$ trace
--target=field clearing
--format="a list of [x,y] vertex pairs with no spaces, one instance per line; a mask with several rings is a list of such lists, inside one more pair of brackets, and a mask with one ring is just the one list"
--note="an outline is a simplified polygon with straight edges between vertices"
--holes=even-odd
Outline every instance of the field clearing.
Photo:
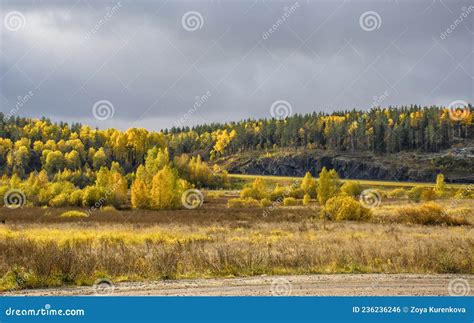
[[452,226],[403,224],[390,221],[398,205],[405,204],[417,205],[404,200],[387,200],[374,211],[374,219],[369,222],[342,221],[338,223],[319,219],[319,205],[314,202],[308,206],[277,207],[265,216],[264,208],[227,208],[227,200],[237,194],[233,191],[206,192],[207,198],[202,208],[191,210],[102,210],[94,212],[87,218],[71,218],[59,217],[62,212],[76,208],[46,208],[28,207],[14,210],[1,207],[0,217],[5,223],[0,226],[0,287],[4,291],[71,285],[92,285],[96,279],[107,278],[114,283],[190,279],[231,278],[267,275],[362,274],[453,274],[474,275],[474,200],[458,200],[453,209],[450,200],[441,200],[437,202],[451,208],[448,213],[458,215],[469,221],[470,225]]
[[[360,184],[369,187],[398,187],[409,188],[417,186],[418,187],[423,187],[430,188],[434,187],[435,183],[423,182],[408,182],[386,181],[367,180],[351,179],[341,179],[342,182],[352,181],[355,182],[360,182]],[[278,184],[288,184],[295,181],[301,181],[302,177],[281,176],[267,175],[258,175],[236,174],[229,174],[230,179],[237,179],[245,181],[245,183],[249,183],[257,178],[264,178],[267,183]],[[465,189],[473,186],[470,184],[446,183],[447,188],[458,189]]]

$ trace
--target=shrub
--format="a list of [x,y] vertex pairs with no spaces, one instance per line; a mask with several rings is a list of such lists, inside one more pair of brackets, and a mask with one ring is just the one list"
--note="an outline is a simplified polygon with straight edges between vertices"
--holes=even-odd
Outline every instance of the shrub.
[[260,206],[263,207],[268,207],[272,205],[274,203],[267,198],[265,198],[260,201]]
[[321,217],[331,220],[339,221],[344,220],[363,221],[368,220],[372,217],[372,213],[370,209],[366,208],[360,203],[349,196],[345,195],[340,195],[331,198],[327,201],[325,205],[321,211]]
[[71,216],[72,218],[79,217],[86,217],[90,216],[86,213],[81,211],[71,210],[72,211],[67,211],[62,213],[60,216],[61,217],[66,217],[70,218]]
[[434,188],[434,193],[435,193],[437,197],[441,198],[445,196],[446,195],[447,187],[445,183],[445,179],[443,174],[438,174],[436,178],[436,184]]
[[397,210],[397,222],[416,224],[433,225],[447,224],[445,225],[462,225],[469,224],[464,218],[453,216],[446,213],[442,206],[434,202],[428,202],[420,205],[412,206],[408,206],[402,207]]
[[305,192],[302,188],[292,187],[291,186],[289,193],[289,197],[292,197],[296,199],[302,199],[304,197],[305,193]]
[[294,206],[298,204],[298,202],[295,198],[291,197],[287,197],[283,199],[283,205],[286,206]]
[[410,189],[407,193],[408,198],[412,201],[419,202],[421,198],[421,195],[423,191],[423,188],[419,186],[414,186],[414,187]]
[[240,198],[244,199],[248,198],[252,198],[256,200],[260,200],[265,198],[269,195],[266,191],[264,179],[258,178],[256,179],[255,179],[251,186],[252,187],[247,187],[242,190],[240,194]]
[[341,190],[343,192],[350,196],[355,197],[357,197],[362,193],[363,189],[362,185],[358,182],[351,181],[347,181],[342,185]]
[[309,194],[305,194],[303,200],[303,205],[309,205],[310,203],[311,198]]
[[437,198],[440,195],[437,195],[433,189],[427,188],[423,190],[421,194],[421,200],[426,201],[431,201]]
[[388,191],[387,197],[392,198],[406,198],[407,196],[407,191],[405,189],[401,188],[396,188],[389,192]]
[[69,204],[72,206],[82,206],[83,194],[82,190],[77,190],[73,192],[72,192],[69,197]]
[[105,193],[97,187],[95,186],[87,186],[83,191],[82,202],[83,206],[87,207],[89,206],[93,206],[96,204],[100,204],[96,207],[99,207],[106,202]]
[[288,189],[277,184],[272,192],[270,193],[269,198],[272,201],[283,200],[288,194]]
[[7,186],[0,186],[0,206],[3,206],[4,204],[4,196],[9,189],[9,187]]
[[62,193],[63,194],[60,194],[51,199],[48,204],[52,207],[63,207],[68,205],[69,204],[68,197],[66,194]]
[[112,211],[116,211],[116,208],[114,206],[110,205],[111,206],[105,206],[101,208],[101,211],[109,212]]
[[260,204],[258,200],[251,198],[234,198],[228,200],[228,207],[231,208],[247,208],[260,207]]
[[310,172],[307,172],[301,183],[300,187],[304,190],[305,194],[307,194],[311,197],[316,198],[317,186],[317,180],[313,178]]
[[[469,188],[465,189],[460,189],[455,192],[454,197],[456,199],[465,199],[474,198],[474,190],[473,190]],[[0,196],[1,198],[1,194],[0,192]]]

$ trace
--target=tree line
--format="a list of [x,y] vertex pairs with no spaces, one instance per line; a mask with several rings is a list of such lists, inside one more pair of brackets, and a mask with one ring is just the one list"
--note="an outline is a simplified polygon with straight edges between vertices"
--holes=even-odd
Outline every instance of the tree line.
[[375,108],[370,111],[343,111],[330,114],[323,113],[297,114],[281,120],[275,119],[246,120],[221,124],[200,125],[190,128],[172,128],[156,132],[138,128],[121,131],[114,129],[99,130],[77,123],[54,123],[47,119],[36,119],[17,117],[7,118],[0,112],[0,175],[17,175],[24,180],[30,173],[45,170],[50,179],[55,176],[74,178],[77,186],[84,187],[95,182],[97,172],[103,167],[110,168],[113,162],[118,163],[125,175],[133,174],[145,163],[151,148],[166,150],[170,158],[178,164],[183,164],[193,156],[203,161],[213,160],[222,156],[249,151],[267,151],[273,149],[320,149],[349,152],[370,152],[384,154],[408,151],[436,152],[449,147],[455,142],[473,138],[472,125],[472,106],[468,106],[462,118],[453,117],[448,109],[441,107],[424,107],[413,105],[399,107]]

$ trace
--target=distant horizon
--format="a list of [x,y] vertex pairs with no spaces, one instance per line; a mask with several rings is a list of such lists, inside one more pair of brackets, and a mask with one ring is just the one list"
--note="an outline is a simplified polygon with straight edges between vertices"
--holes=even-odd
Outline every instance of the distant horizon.
[[[441,105],[428,105],[430,106],[415,104],[410,104],[406,105],[386,106],[373,107],[368,110],[354,108],[341,110],[336,110],[329,112],[315,110],[311,112],[302,113],[293,113],[287,117],[291,117],[297,114],[303,116],[310,115],[314,113],[318,114],[333,115],[351,111],[364,112],[369,112],[373,109],[398,109],[407,108],[411,106],[416,106],[423,109],[432,107],[449,109],[449,106]],[[53,117],[44,116],[38,117],[27,116],[19,114],[14,116],[17,117],[35,120],[47,119],[54,123],[65,123],[69,125],[76,123],[100,130],[115,129],[122,131],[135,128],[140,128],[145,129],[151,132],[157,132],[170,131],[173,127],[158,129],[153,129],[137,126],[136,127],[120,128],[111,126],[107,127],[94,126],[80,121],[68,120],[57,120]],[[224,121],[219,121],[204,123],[192,124],[174,128],[187,128],[191,129],[198,127],[215,124],[225,125],[231,123],[240,123],[249,120],[256,121],[278,119],[277,117],[269,117],[257,118],[249,117],[244,119]],[[469,107],[473,108],[473,103],[470,102],[466,102]],[[1,111],[6,117],[8,114]]]

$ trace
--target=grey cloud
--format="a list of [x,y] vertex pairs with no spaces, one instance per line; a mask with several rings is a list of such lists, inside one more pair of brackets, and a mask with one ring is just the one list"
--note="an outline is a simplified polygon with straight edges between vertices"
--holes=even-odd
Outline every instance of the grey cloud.
[[[270,117],[270,105],[280,99],[290,101],[294,113],[354,108],[368,109],[378,97],[384,96],[382,106],[404,104],[445,105],[454,100],[473,101],[473,53],[474,11],[443,40],[440,36],[470,4],[463,1],[298,1],[299,6],[281,25],[278,21],[295,2],[234,1],[230,2],[144,2],[121,1],[121,7],[103,22],[105,16],[118,2],[52,2],[3,1],[0,18],[12,10],[20,11],[26,18],[25,28],[16,32],[1,28],[0,85],[0,102],[2,111],[8,111],[17,103],[17,97],[34,90],[35,96],[19,111],[20,115],[37,117],[46,116],[54,120],[79,121],[103,128],[139,126],[156,129],[174,126],[193,105],[196,97],[210,91],[212,95],[183,125],[189,125],[207,122],[238,120],[250,117]],[[115,109],[114,119],[103,121],[95,120],[91,111],[95,102],[103,99],[111,101]],[[198,11],[203,17],[202,29],[186,32],[181,21],[183,14],[189,11]],[[380,28],[365,32],[359,25],[359,17],[366,11],[376,11],[381,19]],[[264,39],[263,33],[272,28],[276,29]]]

